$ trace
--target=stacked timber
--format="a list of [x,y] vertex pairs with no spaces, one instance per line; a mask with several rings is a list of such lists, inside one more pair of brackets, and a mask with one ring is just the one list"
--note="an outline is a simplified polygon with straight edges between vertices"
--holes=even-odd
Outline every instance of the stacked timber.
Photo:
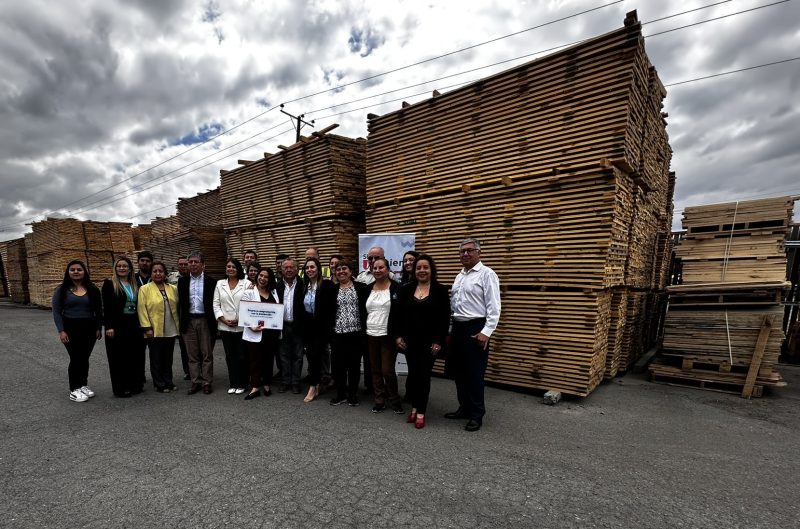
[[[177,214],[169,217],[154,219],[148,227],[140,227],[140,237],[144,240],[142,248],[152,252],[156,260],[163,261],[169,270],[176,270],[178,257],[186,257],[191,251],[199,251],[203,253],[205,261],[205,269],[208,274],[217,277],[223,277],[227,258],[224,232],[222,227],[220,212],[221,208],[219,188],[188,198],[180,198],[177,205]],[[149,234],[149,239],[142,238]]]
[[[643,342],[647,329],[647,295],[665,287],[674,176],[669,170],[671,154],[662,107],[665,91],[647,57],[636,13],[630,13],[621,29],[463,87],[382,116],[370,116],[367,173],[367,232],[416,232],[416,249],[430,253],[437,261],[441,280],[449,284],[460,269],[457,246],[467,235],[481,239],[483,260],[500,276],[503,307],[500,324],[492,340],[487,380],[520,387],[559,391],[587,396],[609,372],[615,374],[630,362],[629,344]],[[632,311],[627,301],[636,300]]]
[[316,246],[323,258],[339,252],[354,259],[357,253],[358,234],[364,232],[366,140],[349,138],[327,133],[330,127],[273,154],[265,153],[263,158],[253,161],[240,160],[240,168],[220,171],[221,178],[220,193],[222,208],[222,218],[230,254],[238,257],[251,248],[258,253],[263,264],[270,263],[279,252],[301,257],[307,248]]
[[132,228],[132,232],[135,251],[137,252],[143,250],[147,243],[152,237],[152,224],[140,224]]
[[16,303],[29,303],[30,299],[29,284],[29,276],[27,262],[27,255],[24,237],[12,240],[6,241],[0,247],[0,252],[1,253],[11,300]]
[[50,307],[53,292],[63,279],[64,271],[70,260],[78,259],[86,263],[93,281],[100,286],[103,280],[112,276],[114,259],[121,256],[133,257],[134,245],[130,223],[85,221],[68,218],[50,218],[32,224],[32,232],[24,236],[28,265],[30,300],[32,304]]
[[681,260],[683,284],[668,287],[669,311],[666,316],[661,359],[649,369],[654,380],[695,386],[710,389],[733,390],[745,397],[760,396],[763,388],[785,385],[775,369],[783,341],[783,296],[792,284],[786,280],[787,266],[785,241],[792,219],[794,201],[790,196],[767,199],[685,208],[682,225],[686,231],[675,253]]
[[0,241],[0,283],[2,283],[0,286],[0,296],[5,297],[9,297],[8,280],[6,272],[7,262],[7,250],[5,241]]

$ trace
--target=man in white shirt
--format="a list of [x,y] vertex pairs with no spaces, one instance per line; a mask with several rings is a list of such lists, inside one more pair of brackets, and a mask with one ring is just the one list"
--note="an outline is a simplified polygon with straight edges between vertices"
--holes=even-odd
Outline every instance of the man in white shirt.
[[188,255],[189,276],[179,278],[178,287],[181,334],[187,349],[189,368],[192,384],[188,394],[194,394],[202,389],[204,394],[212,393],[214,339],[216,332],[216,321],[213,310],[213,297],[216,281],[204,273],[204,258],[201,252],[193,252]]
[[280,364],[283,377],[283,382],[278,391],[283,393],[291,389],[293,393],[297,394],[301,393],[301,377],[303,362],[303,346],[300,327],[304,309],[304,286],[302,281],[298,279],[296,261],[291,258],[285,258],[282,263],[282,277],[277,286],[279,302],[284,304],[284,320],[279,352]]
[[467,238],[460,244],[459,251],[463,268],[456,277],[452,288],[451,299],[452,322],[451,339],[452,352],[448,359],[448,366],[452,368],[455,377],[459,406],[458,410],[444,415],[450,419],[468,419],[465,430],[472,432],[480,429],[485,412],[484,393],[484,376],[488,359],[489,339],[499,323],[501,305],[499,279],[493,270],[482,264],[480,255],[481,249],[479,241],[473,238]]

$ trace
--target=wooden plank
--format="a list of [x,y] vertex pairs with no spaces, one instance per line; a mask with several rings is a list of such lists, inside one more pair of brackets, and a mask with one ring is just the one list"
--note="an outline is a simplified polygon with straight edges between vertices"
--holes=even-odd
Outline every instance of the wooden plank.
[[765,316],[758,336],[751,363],[742,393],[742,398],[750,398],[759,372],[766,348],[768,338],[771,330],[774,317]]

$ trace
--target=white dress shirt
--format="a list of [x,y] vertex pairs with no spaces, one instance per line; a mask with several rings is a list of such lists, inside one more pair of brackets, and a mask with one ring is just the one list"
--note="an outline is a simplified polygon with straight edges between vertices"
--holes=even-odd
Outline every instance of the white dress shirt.
[[291,285],[284,280],[283,281],[285,287],[284,290],[284,322],[293,322],[293,308],[294,292],[299,281],[296,277],[294,281]]
[[189,310],[190,314],[196,314],[200,315],[205,313],[203,302],[204,278],[204,272],[198,276],[190,275],[190,308]]
[[481,333],[488,337],[493,333],[498,324],[501,307],[499,280],[495,272],[490,268],[479,262],[469,270],[462,269],[456,277],[452,287],[451,306],[454,321],[465,321],[475,319],[486,318],[486,323]]

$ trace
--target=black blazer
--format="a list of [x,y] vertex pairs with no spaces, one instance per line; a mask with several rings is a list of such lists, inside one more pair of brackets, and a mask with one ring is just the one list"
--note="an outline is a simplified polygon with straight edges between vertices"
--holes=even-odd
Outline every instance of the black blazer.
[[411,314],[420,309],[413,297],[417,286],[415,281],[400,287],[397,297],[393,299],[389,321],[389,334],[394,340],[401,336],[406,342],[413,341],[419,343],[434,343],[444,346],[449,329],[450,321],[450,303],[448,289],[439,282],[432,282],[430,287],[429,298],[431,302],[429,314],[422,318],[410,318]]
[[[179,308],[180,330],[182,333],[187,331],[190,317],[190,280],[191,276],[179,277],[178,284]],[[216,337],[216,319],[214,315],[213,304],[214,291],[216,287],[216,280],[212,278],[208,275],[204,273],[203,296],[203,303],[204,311],[211,335]]]
[[[295,280],[296,284],[294,290],[294,295],[292,300],[294,328],[298,332],[303,323],[304,303],[304,282],[299,276]],[[286,287],[283,279],[279,279],[276,289],[280,303],[285,304],[284,298]]]
[[[305,311],[305,307],[304,302],[300,315],[302,319],[301,327],[304,337],[325,340],[327,337],[327,331],[324,326],[326,321],[322,316],[325,293],[325,291],[334,287],[334,283],[330,280],[324,279],[318,288],[315,298],[314,316]],[[297,321],[297,313],[295,313],[295,318]],[[304,294],[305,292],[305,283],[304,285]]]
[[[121,291],[117,295],[114,291],[112,279],[105,279],[101,289],[102,296],[103,314],[103,320],[106,330],[112,329],[116,329],[124,325],[123,321],[123,311],[128,298],[125,293]],[[138,316],[136,328],[138,328]],[[130,327],[130,322],[127,323]]]
[[[332,336],[334,332],[336,317],[338,306],[338,295],[340,288],[340,284],[336,284],[318,293],[317,307],[318,313],[317,317],[320,321],[323,330],[328,336]],[[359,301],[359,315],[361,324],[362,334],[366,333],[366,302],[369,292],[368,286],[353,280],[353,284]]]

